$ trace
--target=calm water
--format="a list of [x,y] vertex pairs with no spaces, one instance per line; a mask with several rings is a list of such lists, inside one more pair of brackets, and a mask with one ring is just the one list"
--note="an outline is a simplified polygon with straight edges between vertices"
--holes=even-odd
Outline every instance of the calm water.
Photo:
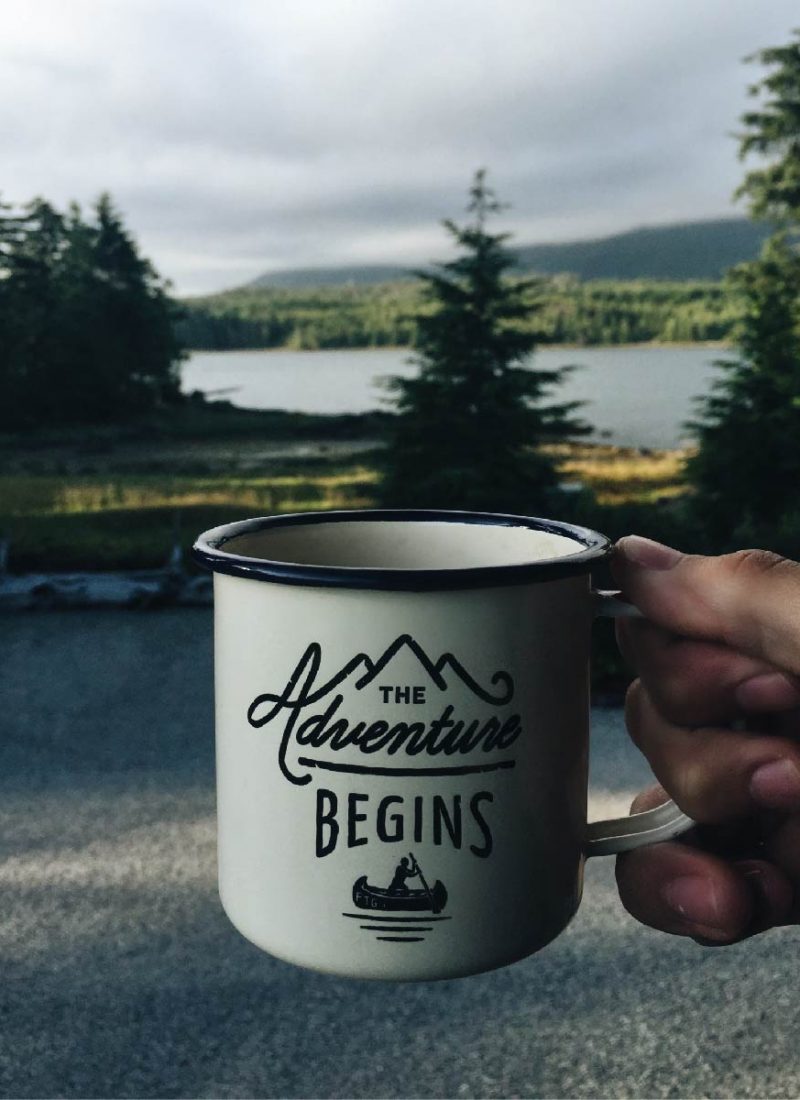
[[[580,366],[554,394],[554,400],[585,400],[584,417],[594,425],[596,438],[623,445],[646,447],[675,447],[687,439],[683,422],[693,415],[693,398],[708,392],[712,379],[720,373],[712,363],[726,354],[718,348],[696,347],[624,347],[581,349],[546,348],[536,353],[534,365],[545,370],[572,363]],[[184,389],[200,389],[248,408],[273,408],[322,413],[363,412],[382,406],[381,377],[414,372],[405,349],[376,350],[195,352],[183,367]]]

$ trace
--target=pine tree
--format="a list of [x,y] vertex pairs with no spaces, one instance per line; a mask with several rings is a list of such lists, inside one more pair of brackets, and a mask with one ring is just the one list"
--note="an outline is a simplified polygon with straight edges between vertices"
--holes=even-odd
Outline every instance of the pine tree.
[[17,215],[0,206],[0,426],[10,431],[39,424],[94,423],[132,418],[180,398],[178,365],[182,353],[174,333],[175,308],[168,295],[168,287],[140,253],[108,196],[100,196],[89,222],[75,203],[62,215],[43,199],[35,199]]
[[784,227],[800,224],[800,30],[796,30],[792,41],[786,45],[761,50],[748,59],[769,67],[768,74],[748,88],[750,96],[762,100],[754,109],[742,115],[743,131],[739,137],[739,152],[742,159],[752,154],[768,159],[768,163],[748,172],[735,196],[747,198],[752,217],[765,219]]
[[524,324],[537,309],[538,280],[508,277],[515,261],[504,245],[509,235],[489,233],[486,222],[503,208],[486,182],[484,170],[477,172],[470,190],[469,222],[461,227],[449,219],[443,224],[457,246],[458,256],[428,272],[416,273],[423,283],[425,306],[416,319],[416,376],[389,380],[396,416],[386,455],[380,495],[386,506],[452,508],[480,510],[547,511],[557,500],[558,475],[553,460],[538,448],[542,443],[580,434],[589,429],[571,417],[578,403],[542,405],[544,394],[561,380],[566,370],[531,370],[527,364],[537,338]]
[[150,410],[176,400],[180,382],[178,367],[181,353],[174,332],[175,308],[168,296],[166,286],[147,259],[143,258],[108,195],[103,193],[94,206],[94,221],[88,237],[92,303],[94,321],[91,327],[95,370],[93,403],[95,417],[113,417],[117,407],[126,417]]
[[63,347],[59,338],[60,290],[66,245],[63,217],[43,198],[36,198],[26,205],[20,214],[6,214],[3,218],[2,243],[3,321],[3,342],[0,348],[0,424],[6,428],[24,427],[46,418],[52,406],[53,396],[52,386],[58,377],[62,362]]
[[768,239],[758,260],[737,266],[729,275],[729,285],[741,298],[744,312],[736,334],[739,358],[720,362],[725,374],[701,403],[702,418],[695,426],[699,440],[699,451],[688,463],[688,475],[695,488],[695,509],[717,540],[730,535],[738,528],[744,531],[779,523],[789,508],[797,508],[800,478],[800,255],[782,234]]
[[740,156],[756,153],[774,160],[747,174],[736,195],[747,198],[751,215],[768,219],[785,227],[766,241],[758,260],[735,267],[729,275],[728,284],[740,299],[743,315],[734,336],[738,351],[737,359],[719,363],[725,372],[708,397],[700,401],[700,416],[694,424],[700,450],[687,466],[688,478],[694,489],[693,513],[719,543],[749,537],[754,530],[771,538],[789,514],[798,511],[798,488],[800,484],[800,255],[789,231],[800,224],[800,31],[790,45],[762,50],[754,57],[772,70],[749,90],[752,95],[766,97],[760,107],[743,115],[744,131],[740,136]]

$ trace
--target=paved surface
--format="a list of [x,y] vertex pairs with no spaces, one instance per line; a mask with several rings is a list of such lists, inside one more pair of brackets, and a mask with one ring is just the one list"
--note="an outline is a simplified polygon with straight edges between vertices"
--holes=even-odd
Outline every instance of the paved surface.
[[[709,950],[641,929],[623,912],[615,896],[611,860],[590,864],[584,906],[568,931],[539,956],[490,975],[453,982],[401,986],[334,980],[281,964],[252,947],[228,925],[215,895],[210,613],[204,611],[46,613],[3,618],[3,735],[0,747],[0,961],[0,1093],[7,1097],[797,1097],[800,1093],[800,937],[789,929],[726,950]],[[595,714],[595,810],[623,808],[646,772],[622,734],[618,711]]]

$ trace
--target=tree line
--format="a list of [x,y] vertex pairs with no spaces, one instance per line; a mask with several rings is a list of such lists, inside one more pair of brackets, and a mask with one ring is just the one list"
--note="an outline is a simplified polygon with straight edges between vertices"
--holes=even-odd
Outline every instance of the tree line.
[[[293,349],[366,348],[414,345],[423,320],[431,310],[418,279],[376,285],[325,287],[298,290],[246,287],[216,295],[184,301],[184,312],[177,329],[180,340],[194,350],[223,350],[284,347]],[[737,299],[723,282],[598,281],[583,282],[569,275],[524,280],[506,273],[507,283],[523,285],[530,315],[521,322],[543,344],[611,345],[645,342],[679,343],[729,340],[737,318]]]
[[167,284],[141,254],[108,195],[101,195],[87,217],[76,203],[63,212],[39,197],[19,209],[0,203],[0,430],[15,431],[43,425],[119,421],[136,417],[179,401],[181,345],[174,329],[178,310],[169,295]]

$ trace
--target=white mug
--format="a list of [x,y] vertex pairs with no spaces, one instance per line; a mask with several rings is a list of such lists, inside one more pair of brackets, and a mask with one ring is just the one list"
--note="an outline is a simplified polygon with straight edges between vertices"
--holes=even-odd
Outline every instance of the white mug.
[[317,970],[350,977],[399,980],[450,978],[478,973],[519,960],[543,947],[563,930],[579,906],[585,857],[622,851],[679,835],[693,824],[671,803],[631,817],[586,825],[590,626],[596,613],[624,614],[628,606],[590,588],[590,569],[610,552],[609,541],[596,532],[561,522],[505,515],[418,511],[348,511],[276,516],[228,524],[199,536],[194,558],[214,572],[219,886],[224,909],[241,934],[275,956]]

